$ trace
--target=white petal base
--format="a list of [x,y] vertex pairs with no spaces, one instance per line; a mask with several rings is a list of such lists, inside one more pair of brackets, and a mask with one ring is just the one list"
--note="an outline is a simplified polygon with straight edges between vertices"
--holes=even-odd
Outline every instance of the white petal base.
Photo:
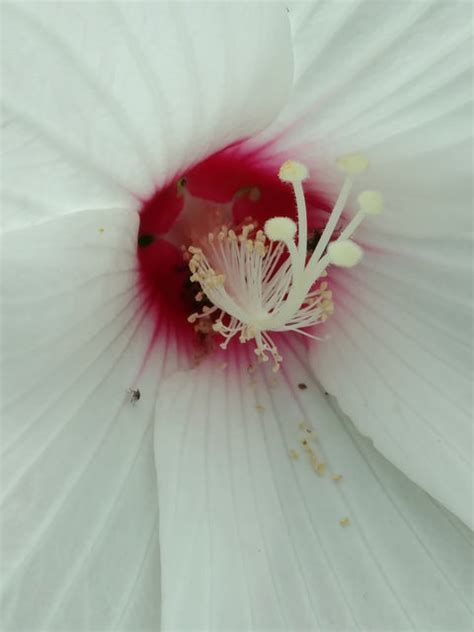
[[[335,414],[325,395],[316,387],[299,346],[296,352],[284,347],[284,368],[276,380],[270,370],[248,374],[247,365],[253,358],[236,362],[229,352],[227,369],[212,362],[170,378],[157,401],[155,440],[162,552],[162,620],[164,630],[227,630],[240,631],[289,630],[468,630],[470,625],[471,549],[468,533],[461,524],[376,452],[370,443],[359,435],[350,422]],[[327,464],[324,475],[317,475],[298,439],[307,436],[316,456]],[[302,421],[318,434],[315,441],[299,426]],[[343,480],[331,480],[336,474],[343,474]],[[296,460],[291,457],[290,450],[299,452]]]

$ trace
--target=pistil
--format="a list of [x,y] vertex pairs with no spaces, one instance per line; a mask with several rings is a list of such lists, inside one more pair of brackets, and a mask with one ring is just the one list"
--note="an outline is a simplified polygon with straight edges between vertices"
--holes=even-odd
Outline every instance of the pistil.
[[349,197],[355,176],[367,169],[368,161],[364,156],[354,154],[342,157],[337,162],[338,167],[345,172],[346,177],[333,209],[316,246],[309,259],[307,249],[307,213],[303,183],[309,176],[307,167],[295,161],[286,161],[279,170],[279,179],[292,185],[297,206],[297,223],[287,216],[273,217],[265,223],[263,231],[250,218],[234,229],[230,224],[224,224],[188,249],[186,255],[191,273],[191,282],[197,282],[212,305],[204,307],[200,313],[194,313],[187,319],[192,323],[205,319],[212,322],[212,330],[224,338],[221,347],[225,349],[236,335],[242,344],[254,340],[256,356],[265,363],[272,356],[275,372],[279,369],[282,359],[270,332],[292,331],[319,340],[309,329],[325,321],[334,311],[332,294],[325,279],[328,266],[352,267],[360,261],[363,254],[361,248],[350,238],[366,216],[381,213],[383,204],[380,194],[374,191],[365,191],[358,196],[359,211],[335,240],[334,234]]

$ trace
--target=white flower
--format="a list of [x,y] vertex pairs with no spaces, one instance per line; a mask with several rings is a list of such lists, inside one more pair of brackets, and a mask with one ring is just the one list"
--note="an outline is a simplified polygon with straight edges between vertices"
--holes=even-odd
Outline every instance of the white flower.
[[[333,2],[282,4],[266,3],[3,3],[2,252],[2,613],[4,630],[394,630],[469,629],[472,620],[470,531],[452,514],[471,524],[471,263],[469,189],[471,182],[470,6],[462,2]],[[359,187],[383,192],[387,210],[359,227],[354,239],[366,253],[357,267],[330,272],[335,311],[323,326],[330,339],[305,346],[301,338],[282,335],[277,347],[284,360],[277,375],[254,366],[254,350],[249,343],[210,353],[191,369],[192,342],[177,278],[181,260],[168,242],[137,255],[136,234],[146,241],[150,222],[159,239],[180,234],[172,214],[185,182],[220,199],[244,173],[266,177],[270,192],[280,164],[291,156],[310,169],[308,216],[334,201],[342,182],[334,166],[337,157],[354,151],[367,153],[372,166]],[[163,252],[150,286],[148,253]],[[204,206],[198,204],[190,217],[205,222]],[[283,208],[272,213],[290,217],[295,208]]]

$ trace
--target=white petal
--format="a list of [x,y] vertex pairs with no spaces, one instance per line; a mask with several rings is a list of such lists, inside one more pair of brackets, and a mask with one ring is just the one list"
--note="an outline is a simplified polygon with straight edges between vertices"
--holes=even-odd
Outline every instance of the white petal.
[[[298,351],[283,347],[284,369],[274,385],[271,372],[248,374],[245,359],[227,355],[227,372],[217,361],[171,377],[158,398],[155,445],[160,513],[160,534],[162,557],[162,620],[164,630],[290,630],[467,630],[470,624],[471,552],[468,533],[459,522],[380,456],[347,420],[337,416],[316,386]],[[314,428],[318,437],[312,448],[327,465],[327,474],[318,477],[297,440],[306,433],[299,431],[301,419]],[[289,453],[293,448],[301,454],[299,460],[291,460]],[[331,474],[343,473],[342,481],[332,481]],[[338,522],[347,516],[351,523],[345,527]],[[307,390],[299,390],[297,383],[306,383]]]
[[3,59],[2,98],[5,115],[2,132],[6,205],[3,220],[8,227],[15,227],[82,208],[135,206],[177,172],[215,150],[251,134],[267,125],[285,102],[291,80],[292,64],[289,28],[284,6],[247,3],[189,3],[139,2],[119,3],[111,2],[7,3],[3,4]]
[[369,434],[388,458],[454,512],[472,525],[471,485],[472,437],[471,345],[472,329],[470,312],[472,247],[465,235],[472,231],[471,86],[471,5],[461,2],[425,2],[296,3],[290,7],[293,24],[297,81],[293,100],[268,135],[286,129],[272,148],[306,161],[315,183],[333,200],[341,183],[333,164],[337,155],[359,150],[367,153],[372,162],[368,174],[357,181],[356,194],[364,187],[381,191],[387,204],[383,215],[368,219],[354,238],[367,247],[365,260],[358,268],[343,274],[334,271],[336,315],[327,326],[333,337],[330,344],[316,345],[312,362],[318,377],[364,434]]
[[[2,552],[2,630],[65,630],[158,629],[160,612],[158,519],[152,443],[153,404],[167,347],[166,331],[161,349],[149,350],[154,322],[146,323],[146,308],[136,290],[136,215],[115,209],[76,213],[27,229],[10,232],[3,241],[2,294],[2,466]],[[127,388],[139,386],[143,395],[135,407],[129,403]],[[149,351],[149,365],[143,365]]]
[[365,177],[360,179],[361,187],[380,190],[386,200],[387,212],[377,220],[380,230],[408,235],[458,235],[471,228],[470,190],[472,165],[471,154],[472,123],[471,56],[472,22],[471,4],[457,1],[391,2],[329,2],[295,3],[290,6],[295,52],[296,83],[292,97],[276,122],[253,141],[257,145],[276,137],[270,148],[274,156],[290,156],[306,162],[317,186],[333,198],[340,187],[340,181],[334,168],[334,161],[339,155],[356,151],[366,152],[371,162],[371,169]]
[[313,347],[311,361],[316,375],[326,389],[336,396],[342,408],[352,419],[361,432],[370,436],[379,450],[404,472],[468,524],[472,525],[472,369],[471,250],[470,243],[459,241],[456,248],[448,241],[428,239],[414,245],[414,241],[397,239],[398,252],[368,252],[359,267],[344,273],[334,272],[330,279],[336,302],[335,314],[326,325],[331,340]]

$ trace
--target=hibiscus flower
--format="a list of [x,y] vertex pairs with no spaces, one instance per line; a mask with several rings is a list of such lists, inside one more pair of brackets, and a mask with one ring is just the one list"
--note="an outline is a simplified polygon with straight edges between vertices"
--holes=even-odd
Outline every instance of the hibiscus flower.
[[[471,219],[468,201],[471,184],[471,6],[462,2],[319,2],[305,3],[3,3],[3,45],[2,458],[2,613],[4,630],[465,630],[472,624],[471,335]],[[362,260],[350,268],[331,265],[310,298],[326,316],[305,334],[279,330],[261,347],[252,329],[239,330],[224,350],[219,346],[227,327],[237,331],[229,301],[199,320],[196,315],[214,309],[197,261],[188,261],[210,233],[236,231],[254,241],[272,217],[291,218],[272,234],[290,244],[280,250],[269,283],[291,262],[291,245],[325,256],[358,211],[357,195],[367,189],[384,193],[385,212],[365,220],[351,238]],[[327,249],[322,234],[344,181],[336,160],[356,151],[368,156],[370,169],[358,177]],[[278,179],[280,166],[291,158],[308,169],[298,207],[290,183]],[[256,363],[255,348],[277,362]],[[294,227],[299,211],[309,229]]]

